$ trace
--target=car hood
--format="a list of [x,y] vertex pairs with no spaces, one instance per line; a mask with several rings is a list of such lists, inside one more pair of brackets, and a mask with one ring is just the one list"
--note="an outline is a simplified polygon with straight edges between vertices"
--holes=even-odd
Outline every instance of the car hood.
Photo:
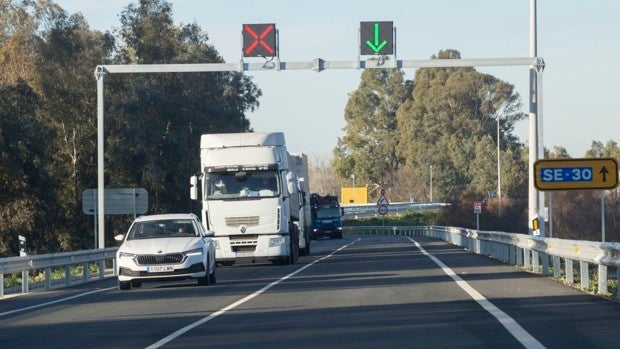
[[174,237],[170,238],[140,239],[125,241],[119,249],[122,252],[128,252],[136,254],[161,254],[183,252],[193,249],[202,247],[202,239],[198,237]]

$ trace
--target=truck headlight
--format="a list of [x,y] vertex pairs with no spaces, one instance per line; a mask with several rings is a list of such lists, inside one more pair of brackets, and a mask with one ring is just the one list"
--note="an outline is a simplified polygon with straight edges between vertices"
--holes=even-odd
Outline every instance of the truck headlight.
[[269,247],[273,247],[280,246],[285,244],[285,238],[283,237],[279,237],[277,238],[270,238],[269,241]]

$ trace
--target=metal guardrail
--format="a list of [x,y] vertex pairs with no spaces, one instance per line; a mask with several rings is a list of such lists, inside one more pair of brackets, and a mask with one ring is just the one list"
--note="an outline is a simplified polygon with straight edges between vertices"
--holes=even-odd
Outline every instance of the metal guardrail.
[[[451,205],[447,203],[432,202],[424,203],[419,203],[399,202],[397,203],[389,203],[388,209],[390,213],[396,213],[409,211],[438,210]],[[364,217],[372,215],[381,217],[378,211],[378,205],[374,204],[368,204],[352,205],[346,204],[342,206],[344,218],[351,218]]]
[[[564,266],[564,280],[569,284],[574,284],[574,261],[579,262],[581,288],[585,289],[589,288],[589,264],[598,265],[598,294],[607,294],[608,274],[608,267],[616,267],[616,280],[620,280],[620,243],[609,243],[536,237],[530,235],[488,231],[483,231],[454,227],[424,226],[403,227],[391,226],[350,226],[342,228],[349,234],[422,236],[437,238],[468,249],[478,254],[486,255],[511,264],[521,266],[534,272],[549,275],[550,259],[554,277],[560,278]],[[86,282],[91,278],[88,269],[89,263],[98,262],[99,270],[98,278],[103,278],[105,273],[105,260],[112,260],[115,269],[115,255],[117,247],[52,254],[5,258],[0,260],[0,298],[4,298],[4,274],[22,273],[22,293],[28,293],[29,289],[28,270],[44,270],[45,289],[52,289],[52,268],[65,267],[65,285],[70,285],[73,281],[71,266],[83,264],[83,274],[80,282]],[[616,297],[620,301],[620,287],[618,287]]]
[[[614,267],[616,271],[615,281],[620,281],[620,243],[608,243],[550,238],[543,238],[530,235],[490,231],[483,231],[454,227],[423,226],[409,227],[385,226],[349,226],[342,229],[349,234],[423,236],[437,238],[465,248],[479,254],[488,256],[513,265],[521,266],[528,270],[545,275],[549,275],[551,258],[551,267],[555,278],[563,278],[565,282],[572,285],[574,281],[574,261],[579,262],[579,280],[582,288],[587,289],[590,283],[589,270],[589,265],[594,264],[598,266],[598,294],[607,294],[608,276],[608,267]],[[620,301],[620,284],[616,293],[616,299]],[[564,274],[562,277],[562,264],[564,268]]]
[[[16,257],[12,257],[0,259],[0,298],[4,298],[4,275],[22,272],[22,293],[28,293],[30,282],[28,276],[28,272],[34,270],[44,270],[44,277],[45,289],[51,289],[53,284],[52,275],[52,268],[65,267],[65,281],[64,285],[71,285],[74,281],[71,272],[71,266],[83,264],[83,272],[80,282],[86,282],[90,280],[89,265],[94,262],[98,263],[98,278],[105,278],[105,260],[112,260],[115,267],[116,259],[115,260],[117,247],[110,248],[87,250],[71,252]],[[114,266],[113,270],[117,270]]]

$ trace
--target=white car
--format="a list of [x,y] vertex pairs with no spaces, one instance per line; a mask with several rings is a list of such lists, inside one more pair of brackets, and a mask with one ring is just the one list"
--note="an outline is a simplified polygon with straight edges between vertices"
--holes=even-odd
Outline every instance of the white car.
[[216,283],[216,269],[214,244],[212,238],[213,232],[205,230],[197,216],[193,214],[166,214],[162,215],[149,215],[136,218],[130,227],[126,235],[120,234],[115,236],[115,240],[122,243],[116,254],[118,282],[119,289],[128,291],[132,287],[140,287],[142,282],[191,279],[196,279],[199,285],[207,285]]

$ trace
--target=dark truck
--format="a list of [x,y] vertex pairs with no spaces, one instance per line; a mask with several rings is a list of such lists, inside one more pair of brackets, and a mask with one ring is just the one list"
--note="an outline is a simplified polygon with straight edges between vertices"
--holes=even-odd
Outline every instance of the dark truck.
[[317,193],[312,193],[310,196],[311,222],[311,230],[310,228],[311,239],[316,239],[320,237],[328,236],[332,239],[342,239],[342,226],[341,224],[342,210],[338,201],[338,197],[330,195],[322,196]]

